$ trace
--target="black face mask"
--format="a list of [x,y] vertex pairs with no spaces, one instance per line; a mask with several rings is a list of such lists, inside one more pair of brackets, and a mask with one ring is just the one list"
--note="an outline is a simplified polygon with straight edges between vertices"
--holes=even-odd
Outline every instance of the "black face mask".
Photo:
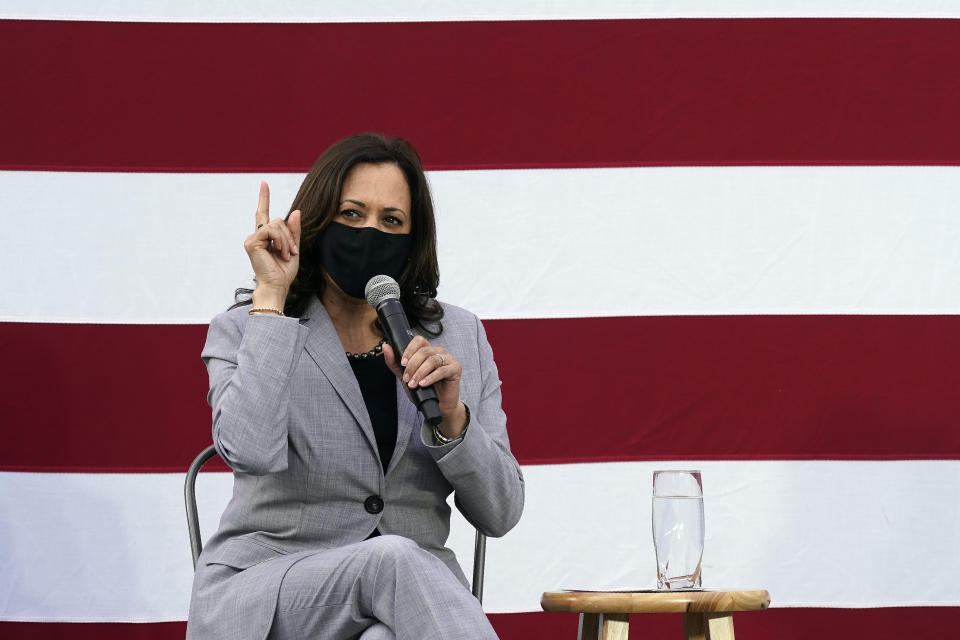
[[369,279],[377,275],[387,275],[397,280],[407,262],[412,240],[411,234],[394,234],[384,232],[372,227],[358,228],[335,222],[329,225],[317,239],[317,247],[321,256],[321,263],[326,271],[341,290],[351,297],[363,299],[365,287]]

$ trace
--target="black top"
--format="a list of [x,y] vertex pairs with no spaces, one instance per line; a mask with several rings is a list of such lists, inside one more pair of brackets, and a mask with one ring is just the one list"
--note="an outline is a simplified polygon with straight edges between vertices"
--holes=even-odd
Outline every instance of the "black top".
[[396,376],[388,369],[382,354],[359,359],[348,358],[358,382],[372,424],[383,469],[385,473],[396,446],[398,413],[396,395]]

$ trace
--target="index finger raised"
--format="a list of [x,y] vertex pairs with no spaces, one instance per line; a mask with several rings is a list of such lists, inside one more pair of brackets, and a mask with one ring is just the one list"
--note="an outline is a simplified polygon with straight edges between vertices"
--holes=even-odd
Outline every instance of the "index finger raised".
[[269,189],[268,184],[263,180],[260,185],[258,205],[255,217],[255,221],[257,228],[268,223],[269,221]]

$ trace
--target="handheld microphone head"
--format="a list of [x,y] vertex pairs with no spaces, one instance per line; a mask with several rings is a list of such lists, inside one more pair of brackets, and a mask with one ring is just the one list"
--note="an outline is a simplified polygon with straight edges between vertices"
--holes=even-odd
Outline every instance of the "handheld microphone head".
[[[376,275],[368,281],[365,288],[365,296],[368,303],[376,310],[380,325],[395,354],[403,354],[416,334],[411,330],[400,300],[400,287],[394,279],[385,275]],[[435,426],[441,422],[443,418],[436,393],[432,386],[410,389],[411,397],[427,423]]]
[[391,277],[384,275],[378,275],[371,278],[365,286],[365,297],[369,304],[375,308],[384,302],[389,299],[400,299],[400,288],[396,281]]

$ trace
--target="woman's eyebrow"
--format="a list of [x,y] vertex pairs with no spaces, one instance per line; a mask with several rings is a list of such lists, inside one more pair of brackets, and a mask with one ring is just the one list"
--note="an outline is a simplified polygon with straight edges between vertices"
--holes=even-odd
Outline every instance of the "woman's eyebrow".
[[[341,206],[346,203],[350,203],[358,206],[366,209],[366,204],[360,201],[355,200],[351,199],[346,199],[341,202]],[[384,207],[383,211],[392,212],[397,212],[401,213],[405,216],[409,215],[405,211],[398,207]]]

